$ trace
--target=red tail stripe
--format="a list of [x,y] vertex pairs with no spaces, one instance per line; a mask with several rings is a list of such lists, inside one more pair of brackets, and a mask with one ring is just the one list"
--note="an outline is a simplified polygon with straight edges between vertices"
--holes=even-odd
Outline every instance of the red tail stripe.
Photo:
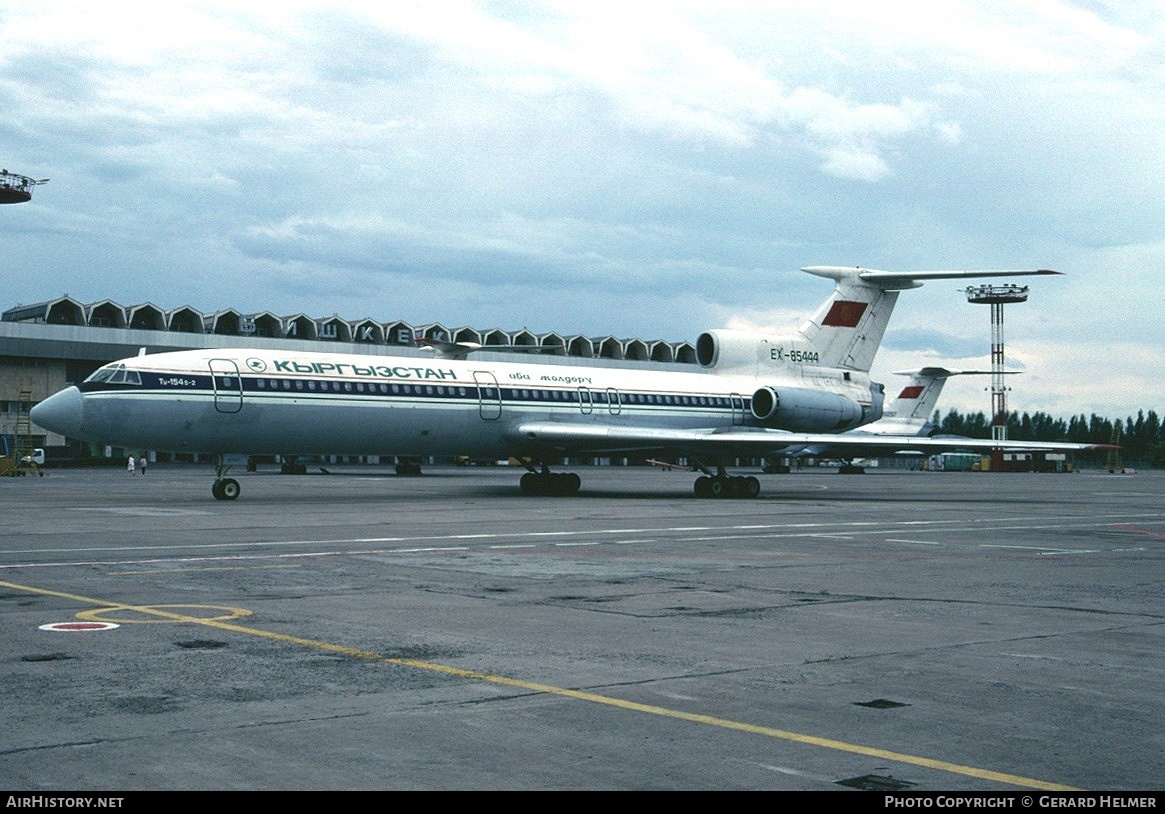
[[838,300],[833,303],[823,322],[827,326],[852,328],[857,326],[866,309],[868,304],[863,302]]

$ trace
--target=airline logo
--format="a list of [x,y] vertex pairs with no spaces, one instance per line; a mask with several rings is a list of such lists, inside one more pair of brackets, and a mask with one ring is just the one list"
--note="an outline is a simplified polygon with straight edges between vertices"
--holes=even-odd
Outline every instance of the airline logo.
[[457,372],[451,368],[443,368],[380,365],[370,364],[366,366],[339,362],[302,362],[293,360],[275,359],[273,363],[272,373],[305,374],[385,378],[457,380]]
[[837,300],[832,305],[823,322],[825,326],[852,328],[857,326],[867,307],[867,303],[856,301]]

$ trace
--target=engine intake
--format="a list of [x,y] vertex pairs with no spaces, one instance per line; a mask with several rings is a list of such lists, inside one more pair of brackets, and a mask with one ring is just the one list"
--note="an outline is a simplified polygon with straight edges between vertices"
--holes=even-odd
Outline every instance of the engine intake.
[[733,330],[718,329],[703,332],[698,336],[696,344],[696,361],[702,368],[735,369],[746,371],[755,371],[761,355],[767,353],[768,344],[764,336],[753,332]]
[[855,428],[864,422],[866,413],[861,403],[846,395],[799,388],[765,386],[755,391],[751,400],[751,412],[753,417],[768,427],[801,432],[831,432]]

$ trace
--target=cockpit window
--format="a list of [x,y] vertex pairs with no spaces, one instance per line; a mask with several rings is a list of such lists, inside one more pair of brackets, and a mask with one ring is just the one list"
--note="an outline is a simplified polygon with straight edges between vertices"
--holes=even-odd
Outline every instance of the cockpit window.
[[142,385],[140,374],[137,370],[128,369],[122,364],[113,364],[98,369],[85,380],[88,383],[99,383],[106,382],[112,384]]
[[117,370],[119,366],[115,365],[109,365],[98,369],[88,377],[85,381],[91,383],[98,383],[107,381]]

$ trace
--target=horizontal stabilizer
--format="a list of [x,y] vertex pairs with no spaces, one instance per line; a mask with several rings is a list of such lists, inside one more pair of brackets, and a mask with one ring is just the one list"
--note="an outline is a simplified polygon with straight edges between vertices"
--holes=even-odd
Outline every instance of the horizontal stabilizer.
[[1059,275],[1063,273],[1048,269],[1014,270],[946,270],[924,271],[887,271],[855,267],[833,266],[810,266],[800,269],[807,273],[841,282],[846,279],[857,280],[885,289],[899,289],[919,287],[925,280],[948,279],[972,279],[976,278],[1042,275]]
[[[940,366],[927,366],[919,369],[894,371],[895,375],[915,376],[933,379],[943,379],[961,375],[993,375],[994,371],[988,370],[966,370],[945,368]],[[1007,375],[1019,374],[1023,371],[1007,370],[998,372]]]

